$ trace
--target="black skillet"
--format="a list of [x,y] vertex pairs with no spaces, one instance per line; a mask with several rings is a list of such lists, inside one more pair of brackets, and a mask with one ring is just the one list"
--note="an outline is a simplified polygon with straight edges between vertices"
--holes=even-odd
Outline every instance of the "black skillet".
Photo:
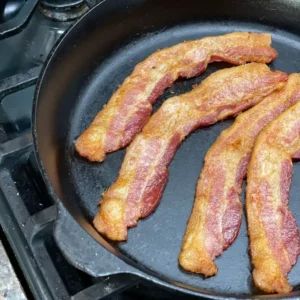
[[[230,120],[196,131],[182,144],[170,166],[170,176],[160,204],[154,213],[129,232],[128,242],[112,243],[102,238],[90,223],[97,211],[97,203],[101,194],[116,178],[124,153],[124,149],[109,155],[103,163],[91,163],[79,157],[74,151],[74,141],[88,125],[135,65],[154,51],[183,41],[235,31],[271,32],[273,40],[273,45],[279,53],[278,59],[271,64],[272,68],[288,72],[300,72],[300,1],[257,1],[143,0],[106,0],[89,11],[62,39],[45,64],[36,92],[33,117],[33,132],[37,157],[43,175],[51,196],[56,199],[58,206],[58,218],[55,231],[55,237],[62,251],[72,264],[95,276],[130,273],[152,281],[162,286],[189,294],[216,299],[233,298],[255,298],[261,293],[252,286],[251,267],[248,252],[247,232],[244,218],[238,239],[216,262],[220,269],[216,277],[205,279],[198,275],[185,273],[178,265],[177,259],[185,229],[192,207],[196,182],[200,171],[205,153],[223,129],[232,124]],[[230,66],[221,62],[209,66],[205,73],[198,78],[178,81],[155,103],[155,110],[168,97],[188,91],[194,83],[198,83],[215,70]],[[300,165],[296,163],[291,194],[290,206],[300,226],[299,184],[296,179],[300,177]],[[290,273],[290,283],[300,290],[300,261]],[[300,293],[296,291],[287,295],[267,296],[299,299]]]

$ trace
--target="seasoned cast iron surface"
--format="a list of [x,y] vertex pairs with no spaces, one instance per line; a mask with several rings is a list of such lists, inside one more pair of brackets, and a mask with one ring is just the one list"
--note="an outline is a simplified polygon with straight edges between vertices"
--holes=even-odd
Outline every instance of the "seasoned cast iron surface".
[[[112,245],[125,256],[135,261],[140,265],[169,280],[183,283],[192,287],[197,287],[224,293],[250,294],[256,292],[252,285],[251,267],[248,252],[248,242],[245,217],[244,215],[239,236],[235,243],[216,260],[219,270],[217,276],[204,280],[201,276],[184,272],[178,265],[177,261],[187,221],[190,215],[193,203],[196,184],[206,152],[221,132],[231,124],[231,119],[203,129],[199,129],[186,139],[179,149],[169,169],[169,179],[159,206],[151,216],[140,222],[137,227],[129,231],[128,241]],[[274,48],[279,52],[279,58],[271,65],[271,69],[279,69],[286,72],[300,72],[300,37],[275,28],[251,23],[229,22],[203,22],[166,28],[161,31],[137,37],[137,38],[113,53],[99,65],[95,64],[94,71],[82,89],[74,105],[69,122],[69,133],[64,155],[66,163],[66,167],[61,175],[62,184],[67,187],[66,193],[72,191],[73,195],[73,201],[78,201],[90,222],[97,212],[96,202],[100,200],[102,192],[109,187],[116,178],[124,156],[124,150],[108,155],[106,160],[102,163],[91,163],[79,157],[74,151],[74,141],[79,135],[90,123],[95,115],[108,100],[112,94],[123,81],[132,71],[135,65],[154,51],[183,41],[235,31],[257,31],[268,32],[272,34]],[[162,95],[155,105],[153,110],[157,110],[165,99],[189,91],[194,84],[198,84],[211,73],[221,68],[232,66],[224,63],[215,63],[210,65],[203,75],[197,78],[178,81]],[[295,178],[300,178],[300,164],[295,163],[293,182],[290,200],[290,206],[300,227],[300,182]],[[300,261],[289,274],[290,282],[293,286],[300,285]]]

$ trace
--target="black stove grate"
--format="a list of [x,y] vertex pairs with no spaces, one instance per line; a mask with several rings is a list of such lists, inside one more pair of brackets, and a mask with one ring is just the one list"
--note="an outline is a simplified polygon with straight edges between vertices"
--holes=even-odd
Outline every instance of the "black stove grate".
[[[37,4],[38,0],[30,0],[20,1],[8,3],[2,1],[2,5],[0,6],[1,16],[0,33],[0,37],[2,38],[15,33],[23,28],[29,20],[31,15],[33,12]],[[14,6],[17,7],[15,14],[11,15],[8,11],[15,10]],[[9,5],[12,7],[9,9],[5,9],[4,3],[6,6]]]

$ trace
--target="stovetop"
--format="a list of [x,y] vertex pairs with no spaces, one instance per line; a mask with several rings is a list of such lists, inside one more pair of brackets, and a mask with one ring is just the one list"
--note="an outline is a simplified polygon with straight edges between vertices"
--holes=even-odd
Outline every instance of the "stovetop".
[[[73,24],[74,20],[89,8],[83,1],[76,0],[25,0],[21,1],[7,0],[10,6],[5,15],[5,7],[0,7],[0,85],[0,207],[0,238],[9,256],[10,260],[28,299],[114,299],[171,299],[179,296],[134,277],[129,280],[125,280],[124,274],[110,277],[98,278],[90,276],[75,268],[63,257],[53,237],[53,228],[56,215],[56,208],[54,202],[48,195],[36,162],[32,146],[31,125],[31,113],[36,81],[47,56],[61,35]],[[50,5],[64,4],[70,6],[56,9]]]

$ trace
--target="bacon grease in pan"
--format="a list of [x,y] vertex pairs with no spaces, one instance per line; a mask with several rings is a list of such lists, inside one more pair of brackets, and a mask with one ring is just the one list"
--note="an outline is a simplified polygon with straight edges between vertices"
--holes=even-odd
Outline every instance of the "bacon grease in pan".
[[212,37],[208,37],[198,40],[181,43],[174,46],[157,51],[146,59],[137,65],[131,75],[127,77],[121,86],[112,96],[108,103],[97,115],[89,127],[81,135],[76,142],[75,148],[80,155],[92,161],[103,161],[105,157],[106,153],[117,150],[129,144],[147,121],[151,114],[152,110],[152,105],[163,92],[168,87],[172,85],[174,81],[181,77],[189,78],[201,74],[206,68],[208,63],[215,61],[224,61],[238,65],[248,62],[255,62],[268,63],[277,57],[277,53],[271,46],[271,36],[268,34],[263,34],[243,32],[237,32],[220,36]]
[[[232,126],[223,131],[206,155],[203,169],[198,182],[194,206],[187,228],[178,262],[185,270],[211,276],[218,271],[213,259],[218,256],[233,243],[238,234],[242,216],[242,207],[239,196],[241,192],[243,179],[245,178],[249,161],[256,138],[263,128],[285,110],[300,100],[300,74],[291,74],[284,89],[274,92],[252,108],[238,116]],[[282,197],[287,204],[289,186],[283,184]],[[284,182],[289,175],[289,169],[285,168],[282,173]]]
[[168,166],[179,145],[188,134],[197,128],[211,124],[237,113],[256,104],[276,89],[282,88],[287,80],[287,74],[277,71],[273,72],[264,64],[253,63],[245,65],[218,71],[206,78],[200,85],[190,92],[167,100],[161,107],[150,119],[144,128],[127,149],[125,157],[118,177],[114,184],[104,193],[99,213],[94,220],[94,224],[98,231],[113,240],[127,240],[127,227],[137,226],[137,220],[148,216],[156,207],[161,197],[163,189],[168,177]]

